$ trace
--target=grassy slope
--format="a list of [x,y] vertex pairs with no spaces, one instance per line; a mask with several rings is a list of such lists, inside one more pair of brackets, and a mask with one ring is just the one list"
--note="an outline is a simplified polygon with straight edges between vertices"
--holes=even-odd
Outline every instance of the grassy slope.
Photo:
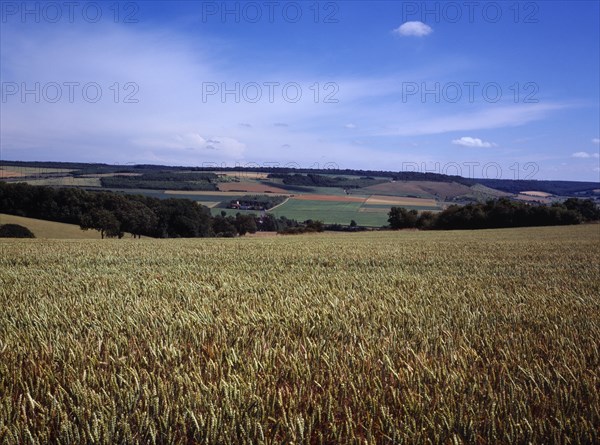
[[22,217],[4,214],[0,214],[0,224],[18,224],[26,227],[32,231],[37,238],[54,239],[101,239],[99,232],[93,230],[83,231],[76,225],[62,223]]
[[367,193],[396,196],[412,196],[428,198],[435,198],[443,200],[462,195],[469,194],[472,190],[467,186],[453,182],[451,183],[427,181],[396,181],[375,185],[359,189],[354,193]]

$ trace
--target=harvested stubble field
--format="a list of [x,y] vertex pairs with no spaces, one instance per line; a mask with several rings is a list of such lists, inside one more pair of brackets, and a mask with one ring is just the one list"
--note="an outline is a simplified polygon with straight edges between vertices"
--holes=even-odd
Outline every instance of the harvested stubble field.
[[159,443],[163,444],[216,443],[357,443],[598,443],[600,439],[600,234],[598,225],[587,226],[454,232],[396,232],[232,239],[168,240],[0,241],[0,443]]

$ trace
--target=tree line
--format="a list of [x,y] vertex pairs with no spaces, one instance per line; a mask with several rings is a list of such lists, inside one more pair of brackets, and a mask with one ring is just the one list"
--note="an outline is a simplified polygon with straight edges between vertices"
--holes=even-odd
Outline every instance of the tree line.
[[369,176],[351,177],[346,177],[322,175],[312,173],[304,174],[270,173],[267,178],[274,179],[281,179],[284,184],[289,185],[312,187],[336,187],[349,189],[354,188],[360,188],[387,182],[387,180],[379,180]]
[[464,206],[452,205],[443,211],[436,214],[428,211],[419,213],[415,210],[409,210],[399,207],[393,207],[388,214],[388,221],[391,229],[412,228],[446,230],[520,227],[535,226],[568,225],[600,220],[600,208],[590,199],[570,198],[561,203],[555,203],[551,205],[537,205],[514,201],[504,198],[496,200],[490,200],[485,203],[469,204]]
[[55,188],[44,186],[34,186],[23,183],[12,183],[0,182],[0,212],[20,216],[80,225],[83,230],[98,230],[102,237],[123,237],[126,232],[136,237],[146,236],[155,238],[204,237],[222,236],[227,237],[242,235],[259,231],[275,231],[282,232],[289,229],[306,227],[306,225],[283,217],[277,218],[272,215],[257,216],[239,213],[235,216],[228,216],[224,213],[213,217],[208,208],[188,199],[161,199],[143,196],[100,191],[88,191],[76,188]]
[[102,177],[100,180],[102,187],[109,188],[144,189],[162,189],[175,190],[198,191],[218,191],[217,185],[218,179],[217,175],[213,173],[182,173],[166,171],[155,172],[143,173],[138,176],[128,176],[122,175]]

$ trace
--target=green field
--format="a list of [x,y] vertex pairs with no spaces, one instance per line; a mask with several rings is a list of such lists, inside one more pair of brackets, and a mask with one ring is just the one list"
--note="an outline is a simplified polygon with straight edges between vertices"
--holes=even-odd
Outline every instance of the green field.
[[360,212],[362,203],[358,202],[346,202],[302,200],[290,199],[284,204],[269,212],[277,216],[285,216],[292,219],[303,221],[307,219],[320,220],[327,224],[339,224],[348,225],[351,220],[355,220],[359,225],[366,226],[374,226],[379,227],[387,224],[388,217],[387,213],[376,213]]
[[64,177],[51,178],[35,179],[30,179],[23,181],[31,185],[65,187],[63,186],[86,187],[101,187],[100,179],[91,177],[80,177],[66,176]]
[[565,227],[447,232],[390,232],[225,239],[163,240],[0,240],[0,444],[38,443],[300,444],[461,443],[598,443],[600,439],[600,299],[600,238],[597,224]]

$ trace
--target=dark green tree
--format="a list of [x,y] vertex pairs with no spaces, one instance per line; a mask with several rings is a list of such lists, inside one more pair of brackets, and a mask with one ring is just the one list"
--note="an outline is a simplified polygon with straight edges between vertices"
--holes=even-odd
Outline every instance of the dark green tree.
[[429,211],[423,211],[418,217],[416,223],[416,227],[420,229],[424,230],[432,228],[435,223],[436,216],[433,212]]
[[121,238],[124,234],[121,230],[121,223],[113,213],[105,209],[95,209],[81,216],[80,226],[82,230],[87,230],[92,229],[100,232],[102,238],[103,240],[105,236],[110,238],[117,237]]
[[563,205],[566,209],[575,211],[580,213],[584,221],[595,221],[600,220],[600,208],[593,200],[589,199],[569,198],[563,202]]
[[415,210],[408,210],[402,207],[392,207],[388,215],[388,221],[391,228],[395,230],[399,229],[408,228],[414,228],[416,225],[418,216],[418,212]]
[[239,235],[243,236],[247,233],[254,233],[257,231],[257,227],[254,215],[249,215],[245,214],[237,213],[234,223],[235,226]]
[[219,237],[235,237],[238,233],[238,232],[234,224],[235,220],[231,217],[217,216],[212,219],[212,230],[215,235]]

